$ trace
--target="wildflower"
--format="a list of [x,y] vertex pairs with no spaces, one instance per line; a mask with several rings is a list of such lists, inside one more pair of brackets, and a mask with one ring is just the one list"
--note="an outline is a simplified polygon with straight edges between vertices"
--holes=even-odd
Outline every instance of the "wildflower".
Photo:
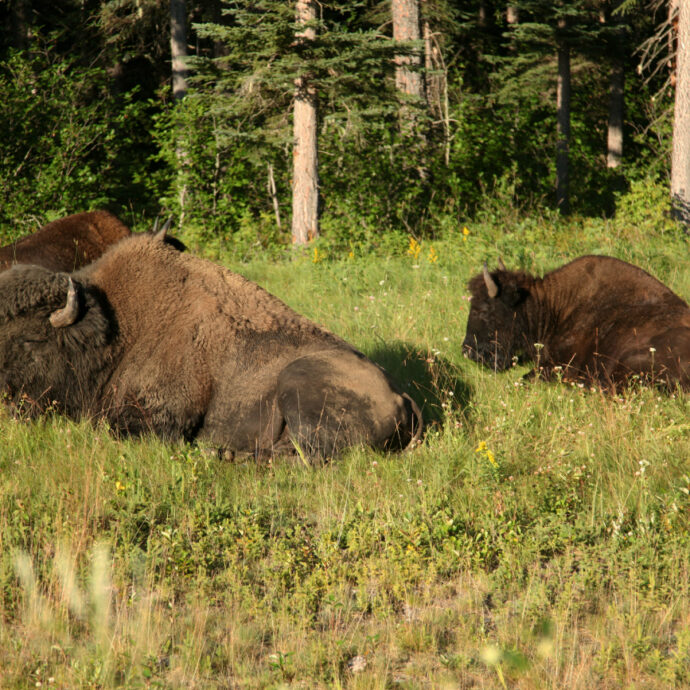
[[127,487],[126,486],[126,485],[119,480],[117,480],[115,484],[115,487],[118,492],[125,491]]
[[486,441],[480,441],[475,451],[476,452],[482,454],[493,468],[496,470],[498,469],[498,463],[493,453],[487,446]]
[[409,241],[409,245],[407,250],[407,254],[411,256],[415,260],[417,260],[421,251],[421,245],[414,237],[410,236]]
[[429,263],[436,263],[438,258],[438,255],[435,249],[431,245],[427,259],[428,258]]
[[462,230],[463,237],[463,241],[467,241],[467,239],[470,233],[469,229],[465,226],[464,226]]
[[313,255],[312,259],[313,263],[318,263],[321,258],[319,254],[318,249],[317,247],[314,247]]

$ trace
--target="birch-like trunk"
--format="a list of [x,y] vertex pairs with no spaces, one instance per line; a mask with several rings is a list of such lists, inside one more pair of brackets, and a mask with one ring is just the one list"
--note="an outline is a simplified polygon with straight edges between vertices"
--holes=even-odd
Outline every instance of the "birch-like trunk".
[[621,164],[623,152],[623,126],[624,104],[624,68],[621,60],[617,59],[612,63],[610,78],[610,90],[607,147],[607,168],[616,168]]
[[557,149],[556,172],[557,176],[556,187],[556,202],[558,210],[563,214],[567,214],[569,210],[569,149],[570,127],[570,96],[571,90],[570,67],[570,52],[567,44],[560,44],[558,51],[557,111]]
[[[186,64],[187,52],[186,25],[187,21],[185,0],[170,0],[170,37],[172,72],[172,86],[173,96],[176,101],[182,100],[187,93],[187,68]],[[187,187],[185,179],[185,169],[188,165],[188,155],[184,145],[182,132],[178,132],[178,136],[176,148],[176,156],[178,164],[178,201],[180,210],[179,221],[180,226],[184,223],[187,192]]]
[[[391,5],[394,42],[420,41],[420,31],[419,6],[418,0],[391,0]],[[396,86],[401,92],[422,99],[424,95],[424,85],[421,73],[419,69],[421,65],[421,55],[400,55],[395,58]]]
[[173,95],[176,100],[182,99],[186,95],[187,89],[187,79],[188,73],[186,64],[187,50],[186,25],[187,21],[185,0],[170,0],[171,40],[170,38],[172,67],[172,83]]
[[[318,156],[317,141],[318,99],[314,88],[310,85],[308,75],[302,75],[295,80],[295,94],[293,116],[293,179],[292,202],[292,243],[298,245],[303,245],[319,235],[318,218]],[[296,19],[299,24],[305,24],[316,19],[316,0],[298,0],[296,4]],[[314,28],[309,27],[299,34],[300,40],[312,40],[316,37]]]
[[671,191],[673,215],[686,224],[690,224],[690,2],[678,2],[675,95],[671,173]]

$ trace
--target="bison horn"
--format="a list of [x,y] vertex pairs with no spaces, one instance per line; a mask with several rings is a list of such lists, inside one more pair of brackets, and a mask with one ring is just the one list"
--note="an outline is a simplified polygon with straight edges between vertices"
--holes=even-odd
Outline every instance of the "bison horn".
[[501,257],[499,255],[498,262],[498,266],[500,270],[505,271],[507,270],[505,265]]
[[486,285],[489,297],[494,298],[498,295],[498,286],[490,274],[487,266],[486,261],[483,266],[483,273],[484,281]]
[[63,328],[72,325],[77,319],[79,308],[77,291],[70,276],[66,303],[65,307],[57,310],[52,313],[49,318],[51,325],[56,328]]
[[155,239],[160,241],[164,241],[171,224],[172,217],[170,215],[160,230],[157,229],[157,218],[152,232]]

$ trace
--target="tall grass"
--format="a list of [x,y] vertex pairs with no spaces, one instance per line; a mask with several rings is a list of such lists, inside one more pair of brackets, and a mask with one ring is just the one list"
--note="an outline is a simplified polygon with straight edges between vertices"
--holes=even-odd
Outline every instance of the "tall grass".
[[34,422],[17,421],[0,408],[0,687],[371,687],[662,688],[690,685],[690,529],[690,428],[687,395],[640,388],[614,396],[568,384],[525,381],[523,367],[496,376],[461,357],[461,347],[469,305],[465,284],[487,258],[541,273],[583,253],[607,253],[638,263],[690,299],[690,272],[685,239],[674,232],[590,222],[565,226],[526,220],[507,228],[494,222],[454,229],[414,253],[401,245],[398,256],[350,256],[325,247],[316,263],[312,253],[276,264],[258,260],[234,267],[350,341],[387,368],[422,405],[429,423],[423,444],[412,452],[389,456],[358,447],[322,467],[308,467],[288,456],[264,464],[220,462],[208,449],[152,439],[115,440],[104,426],[49,416]]

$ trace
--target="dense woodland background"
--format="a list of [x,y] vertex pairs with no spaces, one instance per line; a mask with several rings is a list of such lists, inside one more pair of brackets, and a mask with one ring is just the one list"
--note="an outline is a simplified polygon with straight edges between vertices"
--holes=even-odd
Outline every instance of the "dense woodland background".
[[[677,15],[677,2],[592,0],[495,2],[432,0],[290,2],[267,0],[253,2],[126,0],[12,0],[0,6],[0,226],[17,235],[59,215],[99,207],[109,208],[134,226],[146,224],[160,211],[172,213],[200,241],[275,248],[290,243],[291,200],[295,183],[293,112],[300,100],[300,85],[313,106],[318,140],[319,225],[309,233],[344,246],[384,246],[393,235],[432,236],[499,208],[610,217],[630,190],[647,204],[667,203],[671,166]],[[414,11],[412,31],[400,24]]]

